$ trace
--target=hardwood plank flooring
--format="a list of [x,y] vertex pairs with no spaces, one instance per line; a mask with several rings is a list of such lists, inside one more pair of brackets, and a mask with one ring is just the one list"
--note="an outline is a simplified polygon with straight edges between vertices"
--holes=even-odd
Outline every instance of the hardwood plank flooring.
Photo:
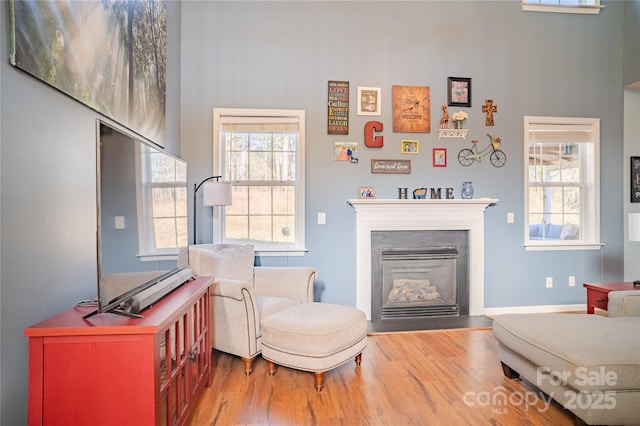
[[[554,401],[546,408],[548,397],[526,382],[510,380],[504,377],[497,354],[497,343],[490,329],[478,330],[460,329],[370,335],[360,368],[352,361],[328,372],[325,377],[325,387],[319,394],[314,388],[313,374],[280,367],[273,378],[268,375],[266,362],[258,356],[251,376],[245,376],[243,362],[237,357],[214,351],[213,385],[205,390],[190,420],[191,425],[448,425],[574,425],[575,417]],[[523,404],[524,397],[531,399],[531,404]]]

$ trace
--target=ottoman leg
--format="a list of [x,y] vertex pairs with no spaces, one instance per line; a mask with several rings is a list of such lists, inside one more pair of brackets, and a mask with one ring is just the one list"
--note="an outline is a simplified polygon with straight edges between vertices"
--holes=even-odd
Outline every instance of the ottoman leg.
[[501,363],[504,375],[506,377],[509,379],[519,379],[520,377],[519,373],[513,369],[503,362],[501,360]]
[[252,372],[253,370],[252,366],[255,359],[255,357],[250,358],[246,358],[242,357],[245,367],[245,373],[248,377]]
[[360,366],[362,361],[362,353],[358,353],[360,354],[356,355],[355,360],[357,366]]
[[267,360],[268,368],[268,372],[270,376],[274,376],[276,372],[276,365],[274,362],[270,361]]
[[323,389],[324,385],[323,381],[324,379],[324,375],[326,374],[326,370],[325,372],[314,372],[315,380],[315,387],[318,392],[319,392]]

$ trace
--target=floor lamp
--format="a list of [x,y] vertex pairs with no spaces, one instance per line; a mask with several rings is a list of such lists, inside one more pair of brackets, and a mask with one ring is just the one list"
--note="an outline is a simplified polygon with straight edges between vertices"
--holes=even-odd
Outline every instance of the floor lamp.
[[203,194],[203,206],[224,206],[232,204],[232,187],[230,182],[219,181],[222,176],[212,176],[205,179],[197,185],[194,183],[193,209],[194,221],[194,234],[193,245],[197,244],[197,209],[196,196],[198,191],[202,186]]
[[[629,233],[628,237],[629,241],[636,242],[640,242],[640,213],[629,213],[628,218],[628,225]],[[634,286],[640,286],[640,280],[634,280]]]

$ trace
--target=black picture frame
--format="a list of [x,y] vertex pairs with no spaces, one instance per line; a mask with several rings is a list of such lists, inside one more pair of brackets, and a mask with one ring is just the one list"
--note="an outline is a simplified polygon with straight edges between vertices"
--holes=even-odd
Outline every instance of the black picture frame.
[[452,77],[448,77],[447,91],[448,97],[448,106],[471,107],[472,95],[471,85],[472,81],[472,78]]
[[630,156],[630,201],[633,203],[640,203],[640,156]]

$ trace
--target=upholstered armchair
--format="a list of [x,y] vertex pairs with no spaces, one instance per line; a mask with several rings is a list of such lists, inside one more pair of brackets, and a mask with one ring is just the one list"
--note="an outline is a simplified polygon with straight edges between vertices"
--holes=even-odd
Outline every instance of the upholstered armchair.
[[313,290],[314,282],[317,278],[317,271],[311,267],[254,267],[254,247],[250,245],[216,244],[200,244],[189,247],[189,264],[194,274],[200,276],[210,276],[214,278],[211,287],[211,333],[212,345],[215,349],[241,357],[245,364],[245,374],[250,375],[255,357],[261,353],[261,319],[294,305],[313,301]]

